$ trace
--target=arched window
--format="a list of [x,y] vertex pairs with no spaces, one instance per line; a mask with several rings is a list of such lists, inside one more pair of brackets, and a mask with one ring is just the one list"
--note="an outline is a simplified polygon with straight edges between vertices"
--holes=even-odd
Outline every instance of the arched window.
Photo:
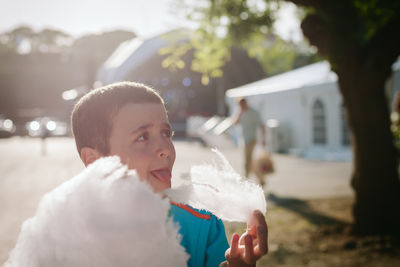
[[350,145],[350,133],[347,121],[347,112],[343,102],[340,109],[341,111],[340,117],[341,115],[341,137],[342,145],[346,146]]
[[313,131],[313,143],[316,144],[326,144],[326,120],[325,109],[323,104],[321,100],[317,99],[314,103],[312,107],[312,111]]

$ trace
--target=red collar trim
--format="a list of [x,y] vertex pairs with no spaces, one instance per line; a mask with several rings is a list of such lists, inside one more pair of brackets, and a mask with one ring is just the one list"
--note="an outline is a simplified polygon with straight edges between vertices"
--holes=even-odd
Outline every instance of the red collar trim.
[[210,220],[210,215],[206,214],[202,214],[198,212],[190,207],[184,204],[180,203],[176,203],[171,200],[170,199],[170,204],[174,205],[183,209],[195,216],[195,217],[207,220]]

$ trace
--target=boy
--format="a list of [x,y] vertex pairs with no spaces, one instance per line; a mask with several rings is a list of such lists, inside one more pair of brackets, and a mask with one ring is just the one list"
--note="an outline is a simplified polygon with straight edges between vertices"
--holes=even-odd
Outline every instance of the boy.
[[[71,116],[73,133],[78,151],[85,166],[104,156],[118,155],[122,163],[127,165],[129,169],[135,169],[141,179],[146,180],[151,186],[155,193],[162,193],[162,191],[171,187],[171,175],[175,157],[175,149],[171,139],[173,132],[169,123],[163,100],[156,91],[142,84],[127,82],[121,82],[96,89],[83,96],[75,106]],[[238,234],[233,235],[230,249],[225,236],[225,231],[222,222],[209,212],[196,210],[186,205],[171,202],[171,214],[175,222],[179,224],[182,237],[182,244],[190,256],[188,266],[217,266],[221,263],[225,266],[254,266],[256,261],[263,255],[267,253],[267,227],[264,216],[258,211],[254,212],[253,225],[240,239]]]

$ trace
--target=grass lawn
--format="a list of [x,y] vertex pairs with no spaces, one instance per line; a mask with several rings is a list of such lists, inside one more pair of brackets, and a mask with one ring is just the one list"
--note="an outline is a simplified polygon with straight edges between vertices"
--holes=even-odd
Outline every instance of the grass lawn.
[[[389,237],[372,236],[359,238],[350,235],[349,230],[352,219],[351,212],[353,201],[351,197],[341,198],[315,199],[306,201],[288,198],[281,198],[270,193],[268,200],[267,220],[269,228],[269,253],[260,260],[257,266],[316,266],[320,267],[331,266],[400,266],[400,245],[398,240],[394,240]],[[227,223],[226,226],[228,239],[235,231],[242,233],[245,228],[244,224]]]

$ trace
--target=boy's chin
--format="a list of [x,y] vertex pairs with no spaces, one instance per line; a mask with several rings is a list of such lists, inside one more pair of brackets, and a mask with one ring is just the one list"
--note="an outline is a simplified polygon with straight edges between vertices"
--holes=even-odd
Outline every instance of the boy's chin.
[[156,191],[153,190],[154,193],[158,195],[162,198],[163,198],[163,199],[167,197],[167,196],[164,192],[166,189],[162,190]]
[[147,182],[151,187],[153,192],[157,194],[163,195],[163,192],[166,190],[171,188],[171,180],[167,181],[161,181],[155,177],[151,176],[150,177],[144,178],[139,178],[143,181]]

